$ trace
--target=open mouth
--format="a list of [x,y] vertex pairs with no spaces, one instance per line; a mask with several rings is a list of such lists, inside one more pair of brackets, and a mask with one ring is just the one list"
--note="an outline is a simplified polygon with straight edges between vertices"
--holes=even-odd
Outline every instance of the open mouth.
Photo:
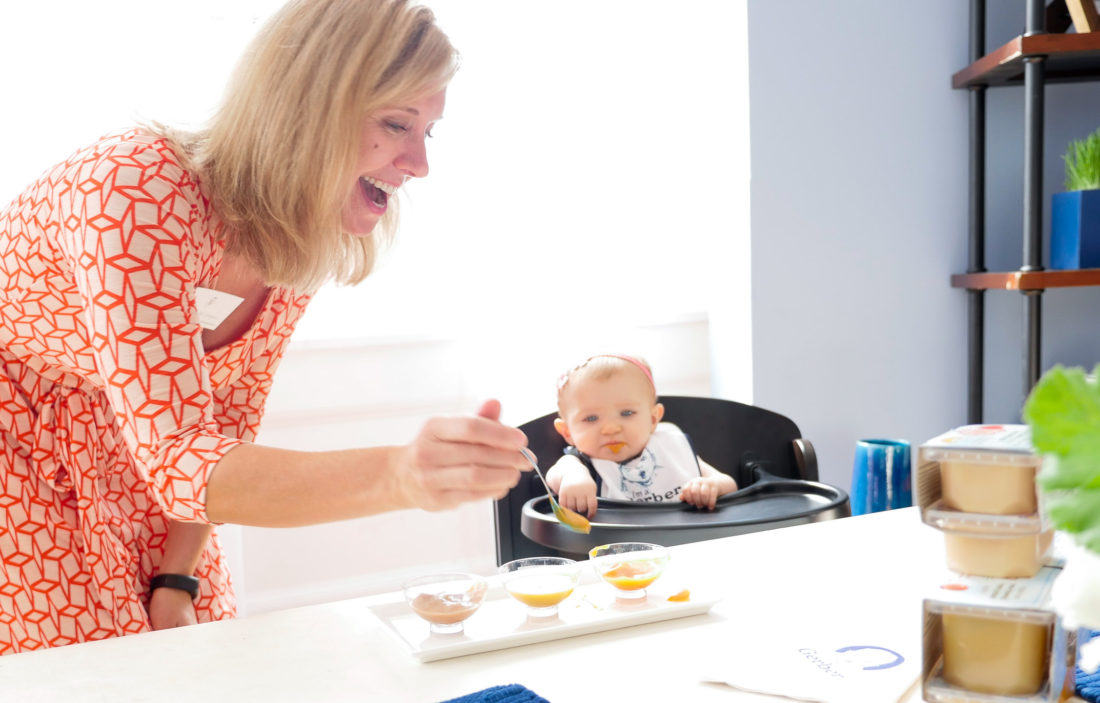
[[395,187],[391,185],[370,177],[361,177],[359,180],[361,187],[367,198],[380,209],[385,209],[387,205],[389,197],[396,191]]

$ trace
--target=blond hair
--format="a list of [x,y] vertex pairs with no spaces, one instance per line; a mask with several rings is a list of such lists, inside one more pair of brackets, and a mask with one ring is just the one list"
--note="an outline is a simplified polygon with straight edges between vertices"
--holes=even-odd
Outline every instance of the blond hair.
[[227,249],[254,264],[267,284],[313,290],[329,279],[342,284],[357,284],[371,272],[379,242],[388,243],[396,228],[396,199],[370,236],[357,237],[342,231],[341,213],[354,173],[364,122],[370,113],[397,102],[425,97],[445,87],[457,68],[457,53],[429,9],[406,0],[291,0],[268,21],[249,47],[235,71],[221,107],[205,131],[184,135],[164,130],[162,134],[175,141],[208,190],[218,216],[226,225]]
[[564,393],[570,383],[577,383],[589,380],[601,381],[606,380],[627,369],[634,368],[641,371],[646,377],[653,392],[654,403],[657,401],[657,394],[652,378],[652,369],[646,360],[638,356],[628,356],[617,354],[599,354],[588,358],[568,370],[559,377],[558,384],[558,405],[560,411]]

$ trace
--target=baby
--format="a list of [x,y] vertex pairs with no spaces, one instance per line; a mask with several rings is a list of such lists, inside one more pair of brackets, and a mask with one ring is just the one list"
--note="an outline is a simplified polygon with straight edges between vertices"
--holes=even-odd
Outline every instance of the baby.
[[697,457],[687,436],[673,424],[660,422],[665,409],[658,401],[650,367],[643,360],[628,356],[607,354],[590,357],[563,375],[558,384],[559,417],[555,420],[554,427],[570,445],[547,473],[548,484],[559,496],[561,505],[592,518],[596,512],[598,495],[607,498],[644,502],[682,501],[701,508],[713,509],[719,496],[738,490],[735,480]]

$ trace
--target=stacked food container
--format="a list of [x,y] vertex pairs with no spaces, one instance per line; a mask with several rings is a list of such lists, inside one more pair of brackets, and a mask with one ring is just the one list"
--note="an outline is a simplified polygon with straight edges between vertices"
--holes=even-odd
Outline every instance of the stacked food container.
[[943,532],[948,572],[936,593],[924,599],[923,699],[935,703],[1056,703],[1072,693],[1076,651],[1076,633],[1064,631],[1050,602],[1051,585],[1061,569],[1054,551],[1054,531],[1041,506],[1035,480],[1041,461],[1032,448],[1027,425],[970,425],[948,431],[919,447],[917,459],[917,497],[922,521]]

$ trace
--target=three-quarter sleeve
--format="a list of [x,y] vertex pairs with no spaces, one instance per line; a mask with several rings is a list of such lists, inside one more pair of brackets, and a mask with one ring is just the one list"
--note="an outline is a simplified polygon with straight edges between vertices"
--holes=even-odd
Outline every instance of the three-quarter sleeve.
[[179,520],[208,522],[205,513],[205,491],[210,474],[222,456],[244,440],[224,435],[215,419],[213,391],[204,360],[195,294],[200,265],[196,238],[208,234],[193,232],[194,184],[162,140],[128,141],[107,148],[82,163],[73,188],[62,196],[61,209],[67,211],[58,239],[84,305],[83,312],[96,367],[130,453],[168,515]]

